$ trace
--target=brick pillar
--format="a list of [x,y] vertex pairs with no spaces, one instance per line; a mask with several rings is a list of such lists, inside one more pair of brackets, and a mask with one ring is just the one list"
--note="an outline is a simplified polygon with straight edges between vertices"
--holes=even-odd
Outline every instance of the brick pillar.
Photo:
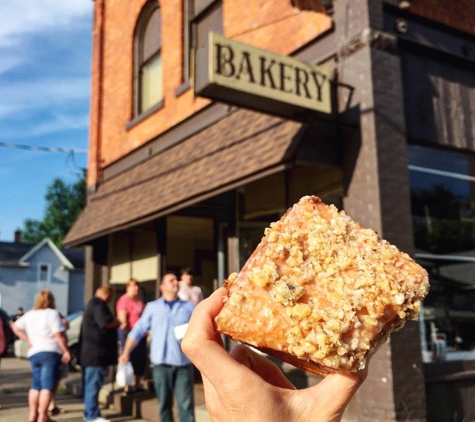
[[155,297],[157,298],[160,296],[159,283],[162,277],[167,270],[166,253],[167,255],[167,217],[162,217],[155,221],[155,228],[157,235],[157,258],[158,262],[157,277],[157,282],[155,288]]
[[[365,226],[374,229],[383,237],[409,254],[413,254],[413,242],[407,162],[401,67],[396,40],[383,32],[383,15],[382,0],[340,0],[334,2],[338,49],[338,64],[339,80],[355,88],[351,109],[343,115],[343,120],[356,125],[357,129],[346,130],[344,167],[346,184],[344,207],[348,214]],[[401,421],[426,421],[425,385],[423,380],[418,324],[410,323],[401,331],[392,335],[390,341],[384,345],[372,359],[368,378],[357,394],[357,420],[378,422]]]
[[84,303],[86,304],[94,295],[96,289],[103,285],[107,284],[108,280],[108,270],[107,261],[100,259],[103,255],[107,254],[107,247],[105,242],[107,238],[100,240],[96,246],[86,246],[85,251],[85,280]]
[[98,288],[102,285],[108,284],[109,278],[108,255],[108,250],[109,236],[103,236],[103,237],[95,239],[93,245],[86,246],[85,251],[85,282],[84,303],[86,304],[93,296],[97,288]]

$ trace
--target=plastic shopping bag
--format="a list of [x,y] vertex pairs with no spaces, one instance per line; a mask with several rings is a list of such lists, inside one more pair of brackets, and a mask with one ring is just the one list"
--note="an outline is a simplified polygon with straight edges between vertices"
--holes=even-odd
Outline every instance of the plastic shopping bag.
[[179,341],[181,341],[184,337],[186,333],[188,327],[188,323],[184,324],[177,326],[174,327],[174,332],[175,338]]
[[118,366],[116,376],[116,384],[119,388],[134,384],[134,375],[133,368],[130,362],[128,362],[124,365],[125,364],[118,364]]

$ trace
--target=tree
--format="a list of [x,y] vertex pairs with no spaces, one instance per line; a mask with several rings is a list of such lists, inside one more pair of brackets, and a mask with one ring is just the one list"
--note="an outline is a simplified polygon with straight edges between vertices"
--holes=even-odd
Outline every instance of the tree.
[[86,186],[85,177],[81,177],[76,182],[69,184],[58,178],[54,179],[52,183],[48,187],[45,197],[47,204],[43,218],[41,221],[30,219],[26,219],[23,224],[21,238],[22,242],[34,244],[37,243],[46,237],[50,238],[57,246],[61,246],[62,241],[67,233],[79,216],[86,204]]
[[415,244],[416,248],[435,254],[447,254],[473,250],[475,246],[474,227],[470,198],[463,195],[458,196],[446,186],[438,184],[429,189],[415,189],[411,193]]

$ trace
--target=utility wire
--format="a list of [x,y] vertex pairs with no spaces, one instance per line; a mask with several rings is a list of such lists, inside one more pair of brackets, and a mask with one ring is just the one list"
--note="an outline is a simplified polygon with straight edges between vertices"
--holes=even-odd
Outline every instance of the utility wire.
[[0,142],[0,147],[19,149],[34,151],[49,152],[73,153],[86,153],[89,151],[86,149],[75,149],[71,148],[53,147],[32,146],[28,145],[15,144]]
[[[18,144],[15,144],[0,142],[0,147],[19,149],[28,150],[38,152],[52,152],[67,153],[66,163],[67,171],[72,174],[81,175],[85,175],[88,170],[84,169],[77,165],[74,156],[75,153],[86,153],[89,151],[86,149],[79,149],[56,147],[50,147],[34,146]],[[75,169],[71,168],[70,163],[72,163]]]

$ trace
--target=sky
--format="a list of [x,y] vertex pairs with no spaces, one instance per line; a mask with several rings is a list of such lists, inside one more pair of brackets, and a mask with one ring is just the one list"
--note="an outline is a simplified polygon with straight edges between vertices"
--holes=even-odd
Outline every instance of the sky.
[[[90,95],[90,86],[93,8],[93,0],[0,0],[0,14],[2,21],[0,28],[0,143],[69,148],[85,151],[88,146]],[[74,153],[74,160],[65,153],[52,153],[0,147],[0,241],[14,241],[14,230],[22,227],[25,219],[42,219],[46,204],[44,197],[48,186],[56,178],[61,178],[68,183],[76,182],[80,168],[87,168],[87,153]]]

